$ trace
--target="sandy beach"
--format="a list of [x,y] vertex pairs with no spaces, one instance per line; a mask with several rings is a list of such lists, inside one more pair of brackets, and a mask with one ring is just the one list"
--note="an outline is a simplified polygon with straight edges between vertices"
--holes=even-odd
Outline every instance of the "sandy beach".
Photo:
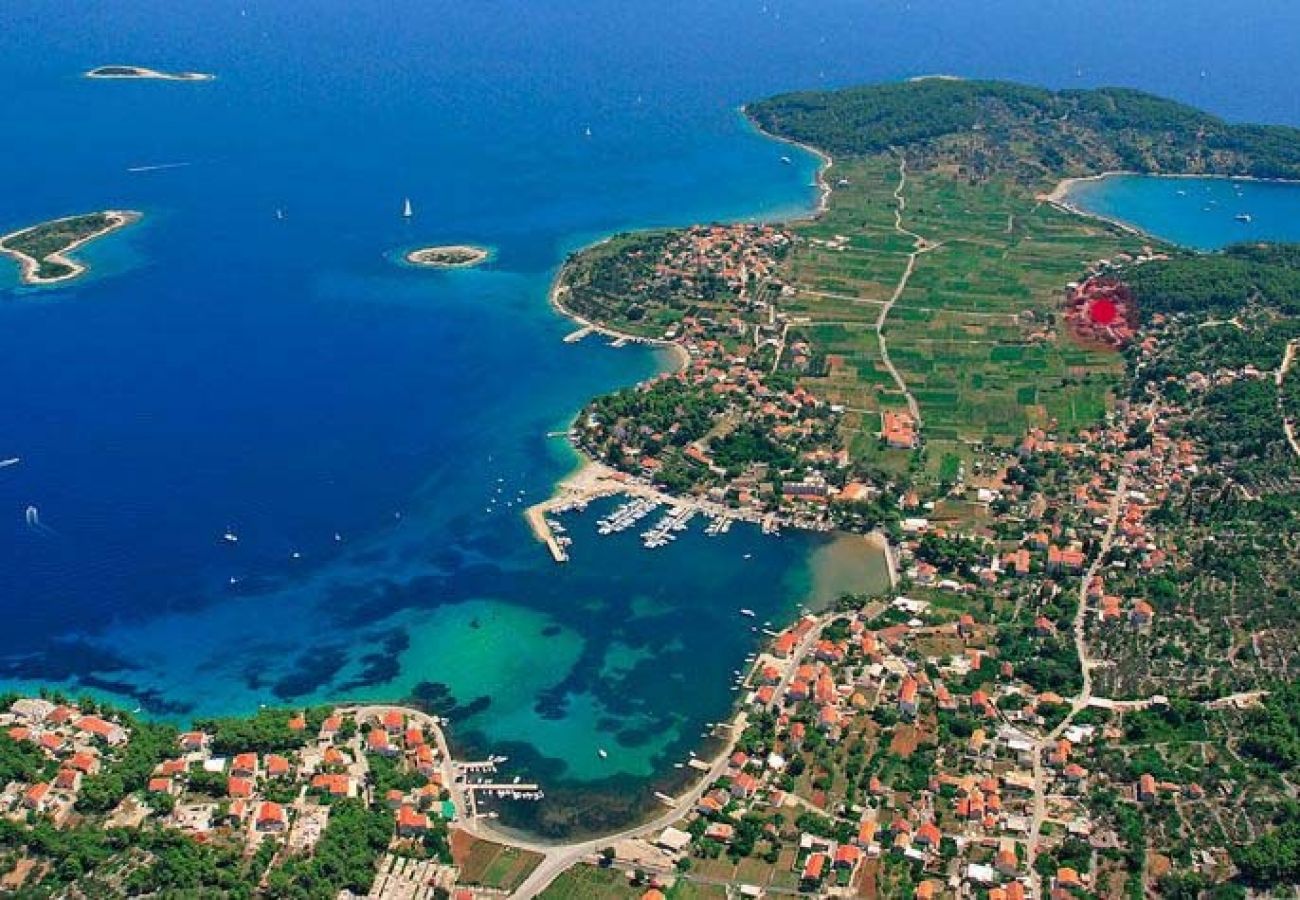
[[20,229],[0,237],[0,252],[16,260],[20,267],[20,279],[24,285],[48,285],[72,280],[83,275],[89,268],[69,256],[80,246],[139,221],[142,217],[142,213],[125,210],[107,210],[102,213],[111,220],[106,226],[75,241],[43,258],[67,266],[70,271],[51,278],[39,276],[39,271],[42,261],[8,246],[8,241],[41,226],[72,220],[82,216],[69,216]]

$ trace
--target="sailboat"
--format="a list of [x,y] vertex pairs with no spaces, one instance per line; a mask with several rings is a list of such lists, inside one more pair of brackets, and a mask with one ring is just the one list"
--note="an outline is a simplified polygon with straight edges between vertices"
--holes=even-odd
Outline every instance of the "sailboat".
[[404,199],[403,217],[408,219],[413,217],[413,209],[409,197]]

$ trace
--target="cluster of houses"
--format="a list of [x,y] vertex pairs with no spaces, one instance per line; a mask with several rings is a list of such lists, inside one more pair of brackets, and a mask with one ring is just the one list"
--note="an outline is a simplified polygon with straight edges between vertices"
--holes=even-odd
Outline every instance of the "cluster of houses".
[[[109,817],[119,824],[139,824],[151,816],[204,842],[219,833],[241,836],[255,844],[268,835],[286,835],[295,850],[310,850],[327,826],[331,799],[357,797],[387,805],[394,811],[397,839],[419,838],[430,829],[432,815],[450,819],[456,814],[445,781],[443,762],[428,731],[411,721],[403,709],[387,709],[363,721],[337,711],[325,717],[310,735],[308,718],[299,712],[287,721],[288,732],[302,737],[299,745],[279,752],[214,752],[214,735],[199,730],[180,734],[174,754],[157,763],[140,796],[129,796]],[[57,776],[32,784],[10,783],[0,795],[0,811],[18,819],[36,813],[63,825],[73,813],[82,779],[111,764],[132,739],[129,729],[111,718],[81,713],[75,705],[21,697],[0,718],[10,740],[35,744],[57,765]],[[385,797],[373,797],[367,754],[390,757],[405,771],[421,775],[422,785],[409,791],[389,791]]]
[[734,224],[726,225],[694,226],[677,235],[668,245],[647,279],[634,287],[639,292],[654,294],[666,287],[677,293],[708,293],[708,281],[719,280],[742,302],[752,299],[752,291],[775,274],[778,263],[791,246],[793,239],[789,232],[769,225]]
[[[745,702],[754,713],[775,716],[775,735],[762,754],[735,753],[723,778],[700,798],[693,814],[710,822],[695,839],[729,843],[733,822],[748,812],[770,812],[791,806],[816,809],[855,831],[854,840],[837,842],[803,832],[794,864],[802,890],[835,895],[855,885],[864,866],[876,872],[883,858],[906,860],[922,872],[917,897],[984,896],[1009,900],[1035,895],[1036,887],[1055,896],[1094,890],[1093,874],[1062,865],[1053,877],[1039,879],[1029,864],[1031,842],[1037,854],[1049,853],[1064,839],[1114,847],[1117,837],[1091,815],[1083,798],[1101,785],[1133,803],[1149,803],[1163,795],[1203,799],[1199,784],[1158,783],[1149,775],[1119,785],[1093,766],[1093,757],[1124,738],[1115,725],[1071,724],[1053,741],[1046,736],[1070,709],[1070,700],[1017,678],[1015,665],[998,657],[997,626],[924,599],[897,596],[851,614],[805,617],[778,635],[756,662]],[[1070,625],[1035,611],[1063,595],[1086,597],[1090,632],[1112,626],[1145,631],[1156,616],[1154,605],[1131,589],[1110,591],[1116,573],[1151,573],[1169,564],[1146,519],[1170,481],[1193,473],[1197,460],[1189,444],[1156,434],[1148,454],[1125,452],[1124,431],[1138,412],[1121,406],[1115,422],[1064,443],[1039,430],[1025,437],[1018,460],[1037,454],[1062,454],[1088,475],[1073,491],[1048,496],[1005,479],[973,490],[985,507],[1006,497],[1026,528],[1020,541],[984,534],[977,560],[966,569],[943,571],[917,556],[922,535],[947,535],[947,528],[918,517],[901,551],[907,574],[921,596],[968,595],[971,609],[978,598],[999,597],[1024,608],[1029,635],[1038,640],[1071,640]],[[922,788],[886,773],[870,775],[859,796],[840,797],[786,777],[791,762],[810,749],[860,740],[866,719],[885,724],[879,739],[893,756],[908,759],[920,749],[933,754]],[[1123,566],[1091,565],[1106,533]],[[904,509],[919,507],[915,495],[899,500]],[[1100,698],[1100,709],[1123,708]],[[1116,494],[1121,472],[1127,486]]]
[[128,729],[111,719],[83,712],[75,705],[38,698],[20,698],[12,703],[8,711],[0,715],[0,725],[12,741],[36,746],[50,760],[58,765],[52,778],[30,784],[11,782],[0,793],[0,813],[22,818],[29,813],[47,816],[57,823],[65,821],[72,811],[84,778],[100,771],[106,761],[127,743],[130,737]]

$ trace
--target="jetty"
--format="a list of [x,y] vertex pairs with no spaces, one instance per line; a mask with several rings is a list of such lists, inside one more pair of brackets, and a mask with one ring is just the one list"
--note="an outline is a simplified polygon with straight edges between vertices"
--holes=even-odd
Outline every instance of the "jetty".
[[542,504],[529,508],[526,512],[526,518],[535,536],[546,545],[556,563],[564,563],[569,561],[568,552],[555,533],[546,514],[546,509]]
[[593,326],[584,326],[570,333],[563,338],[563,342],[571,344],[576,343],[580,341],[593,332]]

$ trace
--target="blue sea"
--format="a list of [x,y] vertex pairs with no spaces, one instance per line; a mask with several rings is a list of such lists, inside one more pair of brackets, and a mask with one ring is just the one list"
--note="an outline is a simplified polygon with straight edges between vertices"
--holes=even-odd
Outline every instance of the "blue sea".
[[1300,182],[1263,181],[1206,177],[1188,178],[1139,175],[1115,175],[1071,185],[1069,201],[1082,210],[1122,222],[1173,243],[1201,251],[1216,250],[1233,243],[1253,241],[1300,242]]
[[[344,698],[422,699],[453,711],[455,740],[469,752],[501,752],[572,800],[646,793],[731,705],[730,675],[760,638],[751,628],[842,587],[880,587],[877,561],[833,588],[817,581],[811,561],[826,539],[788,536],[776,541],[740,527],[717,539],[695,532],[666,549],[647,553],[633,535],[597,538],[594,510],[571,518],[573,562],[555,566],[518,515],[575,465],[573,452],[553,437],[592,395],[637,382],[666,365],[654,350],[560,341],[572,326],[547,307],[546,290],[566,253],[620,229],[715,220],[780,218],[809,210],[816,162],[753,133],[736,109],[771,92],[940,73],[1017,79],[1061,87],[1124,83],[1171,95],[1233,118],[1300,123],[1300,93],[1273,89],[1292,78],[1300,9],[1283,2],[1155,2],[1098,16],[1088,2],[897,0],[567,0],[386,3],[120,0],[78,4],[28,0],[9,6],[0,39],[0,117],[8,124],[0,161],[0,233],[61,215],[106,208],[141,209],[144,223],[86,248],[91,274],[65,288],[20,288],[13,266],[0,265],[0,458],[21,457],[0,478],[0,686],[95,692],[149,715],[179,719]],[[495,258],[481,269],[437,273],[398,265],[403,249],[446,241],[486,244]],[[206,83],[88,81],[80,73],[110,62],[216,73]]]

